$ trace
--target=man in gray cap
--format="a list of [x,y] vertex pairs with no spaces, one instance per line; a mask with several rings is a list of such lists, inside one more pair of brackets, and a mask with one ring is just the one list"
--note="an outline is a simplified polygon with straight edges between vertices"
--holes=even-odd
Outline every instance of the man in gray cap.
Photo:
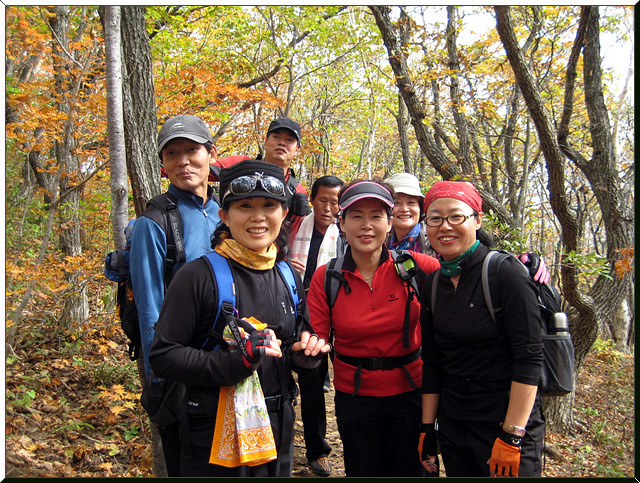
[[[161,197],[177,208],[181,223],[181,234],[186,261],[175,263],[169,273],[165,273],[168,259],[178,258],[169,250],[176,243],[168,243],[165,218],[156,206],[150,205],[135,223],[131,239],[130,269],[133,292],[139,319],[146,380],[150,378],[151,372],[148,356],[154,334],[154,327],[158,319],[168,283],[183,263],[198,258],[211,250],[211,237],[220,219],[218,213],[220,207],[212,188],[208,184],[210,164],[216,160],[217,151],[212,141],[212,135],[207,125],[198,117],[191,115],[178,115],[167,120],[158,133],[158,153],[163,173],[170,181],[168,191],[156,198]],[[180,450],[177,424],[175,427],[160,428],[168,476],[180,476]]]

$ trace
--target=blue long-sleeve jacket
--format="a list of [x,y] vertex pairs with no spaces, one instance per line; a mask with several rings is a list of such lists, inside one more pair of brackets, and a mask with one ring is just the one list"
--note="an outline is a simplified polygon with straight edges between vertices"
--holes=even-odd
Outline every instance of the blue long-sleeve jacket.
[[[130,261],[130,268],[134,298],[136,302],[140,327],[146,377],[150,375],[151,370],[148,358],[154,334],[154,326],[158,319],[165,294],[164,287],[165,261],[167,252],[166,237],[165,233],[159,225],[148,217],[139,217],[135,224],[131,240]],[[211,238],[220,220],[218,213],[220,206],[211,196],[213,190],[209,189],[208,199],[204,205],[201,197],[180,189],[170,183],[168,192],[176,196],[182,220],[182,234],[187,262],[198,258],[211,250]],[[173,267],[174,276],[183,264]]]

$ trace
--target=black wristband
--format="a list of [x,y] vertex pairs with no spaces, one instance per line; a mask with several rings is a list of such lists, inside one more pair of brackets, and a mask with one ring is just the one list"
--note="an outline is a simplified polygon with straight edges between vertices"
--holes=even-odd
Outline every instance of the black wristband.
[[522,437],[511,434],[503,430],[499,436],[499,439],[512,446],[517,447],[521,447]]
[[420,432],[423,433],[428,433],[434,431],[435,431],[435,423],[421,423]]

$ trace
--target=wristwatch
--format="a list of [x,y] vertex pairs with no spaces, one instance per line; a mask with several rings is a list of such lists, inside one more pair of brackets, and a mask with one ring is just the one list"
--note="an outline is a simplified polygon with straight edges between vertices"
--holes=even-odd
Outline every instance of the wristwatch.
[[501,423],[502,429],[506,432],[513,435],[520,437],[520,438],[524,436],[526,431],[525,428],[509,424]]

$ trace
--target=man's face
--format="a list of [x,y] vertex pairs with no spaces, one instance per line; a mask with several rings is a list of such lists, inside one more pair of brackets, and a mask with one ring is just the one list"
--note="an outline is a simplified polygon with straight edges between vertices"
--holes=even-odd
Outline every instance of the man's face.
[[286,172],[289,168],[294,158],[298,151],[298,140],[293,132],[285,128],[273,130],[268,136],[265,143],[265,161],[278,165]]
[[313,209],[315,225],[316,229],[322,233],[325,233],[327,228],[336,221],[336,216],[339,210],[338,197],[341,187],[339,186],[332,187],[320,186],[315,197],[311,202]]

